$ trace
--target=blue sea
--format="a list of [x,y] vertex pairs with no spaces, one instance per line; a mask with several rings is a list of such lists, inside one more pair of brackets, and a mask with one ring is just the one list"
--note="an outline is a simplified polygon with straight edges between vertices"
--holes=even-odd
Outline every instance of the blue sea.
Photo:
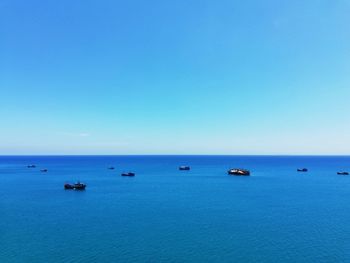
[[[38,156],[2,157],[0,159],[0,262],[133,262],[260,262],[350,262],[350,176],[336,175],[337,171],[350,170],[350,157],[237,156]],[[86,191],[63,190],[63,184],[79,180],[87,184]],[[251,177],[227,176],[227,170],[234,167],[245,168],[251,171]],[[136,172],[136,177],[121,177],[120,172]],[[178,171],[180,165],[191,165],[191,171]],[[309,168],[308,173],[297,173],[296,168]],[[30,164],[35,164],[37,168],[26,168]],[[114,166],[116,170],[108,170],[108,166]],[[47,167],[48,173],[39,172]]]

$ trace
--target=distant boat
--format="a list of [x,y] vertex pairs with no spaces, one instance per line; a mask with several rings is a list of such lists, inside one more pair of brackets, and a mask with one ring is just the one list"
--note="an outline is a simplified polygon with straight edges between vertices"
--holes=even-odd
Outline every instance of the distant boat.
[[301,169],[297,169],[298,172],[308,172],[308,169],[307,168],[303,168]]
[[31,164],[33,165],[28,165],[27,168],[35,168],[37,166],[35,165]]
[[74,189],[74,185],[72,184],[68,184],[68,183],[64,185],[64,189],[67,190]]
[[232,169],[228,170],[228,174],[231,175],[244,176],[248,176],[250,175],[250,171],[245,169],[239,169],[235,168],[237,169]]
[[77,190],[85,190],[86,186],[85,184],[78,182],[75,184],[74,185],[74,189]]
[[116,168],[112,167],[108,167],[109,170],[114,170]]
[[337,172],[338,175],[349,175],[349,172],[343,172],[345,171],[341,172]]
[[131,177],[135,176],[135,173],[129,172],[127,173],[122,173],[121,176],[127,176]]
[[78,182],[74,184],[68,184],[68,183],[64,185],[64,189],[67,190],[85,190],[86,186],[85,184]]
[[43,172],[47,172],[49,170],[47,169],[42,169],[39,171]]
[[181,166],[180,165],[179,170],[186,170],[186,171],[190,170],[190,166]]

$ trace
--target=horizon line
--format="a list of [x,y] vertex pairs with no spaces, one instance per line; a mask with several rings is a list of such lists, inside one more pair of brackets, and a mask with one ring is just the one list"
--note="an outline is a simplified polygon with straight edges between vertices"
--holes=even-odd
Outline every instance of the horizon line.
[[0,157],[24,157],[28,156],[47,157],[84,157],[98,157],[127,156],[131,156],[129,157],[136,156],[204,156],[202,157],[209,156],[218,156],[247,157],[261,156],[272,157],[329,157],[350,157],[350,154],[0,154]]

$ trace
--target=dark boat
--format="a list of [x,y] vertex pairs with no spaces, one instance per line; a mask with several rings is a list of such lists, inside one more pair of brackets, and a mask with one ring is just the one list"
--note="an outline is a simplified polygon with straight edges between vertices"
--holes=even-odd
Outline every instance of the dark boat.
[[74,184],[68,184],[68,183],[64,185],[64,189],[67,190],[85,190],[86,186],[85,184],[78,182]]
[[75,184],[74,185],[74,190],[85,190],[86,186],[85,184],[78,182]]
[[349,175],[349,172],[337,172],[338,175]]
[[68,183],[64,185],[64,189],[67,190],[74,189],[74,185],[70,184],[69,185]]
[[37,166],[35,165],[31,164],[33,165],[28,165],[27,168],[35,168]]
[[108,167],[109,170],[114,170],[116,168],[112,167]]
[[186,171],[190,170],[190,166],[181,166],[180,165],[179,170],[186,170]]
[[39,171],[43,172],[47,172],[49,170],[45,169],[42,169]]
[[129,172],[127,173],[122,173],[121,176],[127,176],[131,177],[135,176],[135,173]]
[[230,169],[229,171],[228,169],[228,174],[231,175],[244,176],[248,176],[250,175],[250,171],[245,169]]
[[298,172],[307,172],[309,170],[307,168],[303,168],[301,169],[297,169]]

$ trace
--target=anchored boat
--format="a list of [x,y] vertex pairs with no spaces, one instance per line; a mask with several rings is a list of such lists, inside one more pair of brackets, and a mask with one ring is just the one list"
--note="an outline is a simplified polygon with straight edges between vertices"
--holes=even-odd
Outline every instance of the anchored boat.
[[231,175],[244,176],[248,176],[250,175],[250,171],[245,169],[240,169],[234,168],[236,169],[232,169],[228,170],[228,174]]
[[74,185],[72,184],[68,184],[68,183],[64,185],[64,189],[67,190],[74,189]]
[[307,172],[309,170],[307,168],[303,168],[301,169],[297,169],[298,172]]
[[67,190],[85,190],[86,186],[85,184],[78,182],[74,184],[68,184],[68,183],[64,185],[64,189]]
[[345,171],[341,172],[337,172],[338,175],[349,175],[349,172],[343,172]]
[[131,177],[135,176],[135,173],[129,172],[127,173],[122,173],[121,176],[127,176]]

